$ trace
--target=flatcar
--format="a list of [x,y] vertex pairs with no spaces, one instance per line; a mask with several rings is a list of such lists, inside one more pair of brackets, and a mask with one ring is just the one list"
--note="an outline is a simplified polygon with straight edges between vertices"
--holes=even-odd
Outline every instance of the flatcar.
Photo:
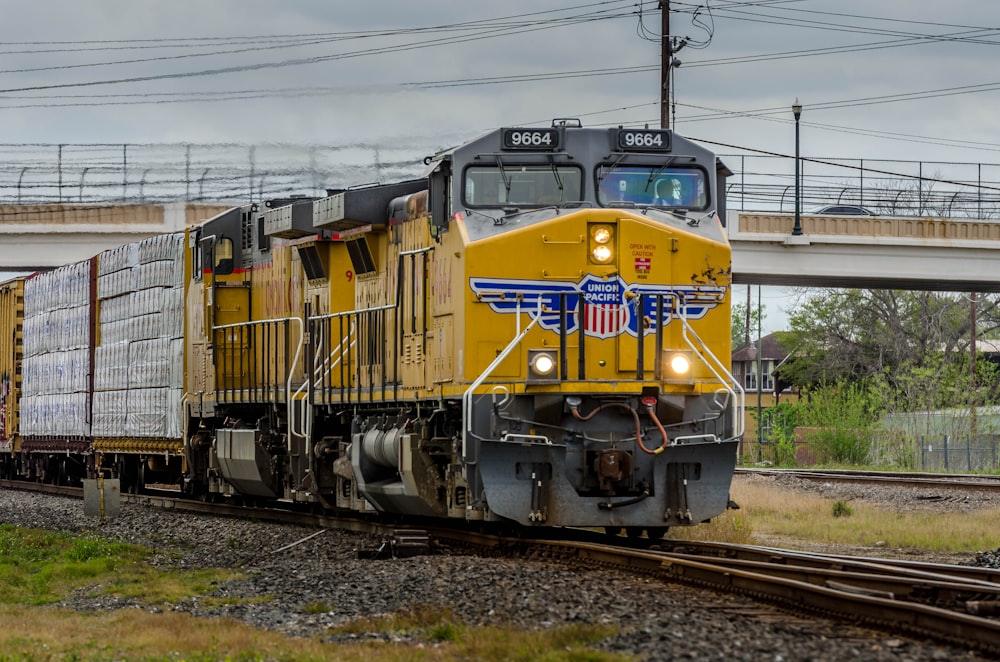
[[326,197],[277,200],[230,209],[191,228],[106,251],[93,259],[18,281],[0,304],[24,308],[1,319],[24,330],[0,367],[19,377],[3,403],[8,422],[0,431],[5,474],[69,481],[102,473],[133,489],[167,483],[199,498],[280,499],[326,509],[547,527],[585,526],[659,537],[667,528],[705,522],[732,505],[728,495],[742,429],[743,392],[730,373],[731,250],[724,230],[726,168],[709,150],[669,130],[582,127],[576,120],[556,120],[551,126],[501,128],[425,159],[425,176],[407,181],[328,191]]

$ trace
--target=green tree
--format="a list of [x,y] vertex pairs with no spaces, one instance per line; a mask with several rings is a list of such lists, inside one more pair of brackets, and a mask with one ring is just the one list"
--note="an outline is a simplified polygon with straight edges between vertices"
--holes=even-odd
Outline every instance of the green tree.
[[737,348],[747,344],[748,338],[752,340],[757,338],[758,332],[766,318],[766,314],[760,306],[751,305],[748,313],[748,308],[745,302],[734,302],[732,306],[731,333],[732,347]]
[[[791,311],[790,331],[780,336],[784,346],[797,348],[794,355],[783,367],[783,377],[800,386],[858,380],[877,375],[884,377],[890,387],[895,388],[903,378],[913,370],[930,370],[924,376],[933,382],[939,382],[951,371],[967,366],[970,336],[970,303],[964,295],[888,290],[831,289],[810,291],[799,297],[799,306]],[[983,325],[977,324],[981,334],[995,328],[996,304],[990,300],[986,306],[980,306]]]

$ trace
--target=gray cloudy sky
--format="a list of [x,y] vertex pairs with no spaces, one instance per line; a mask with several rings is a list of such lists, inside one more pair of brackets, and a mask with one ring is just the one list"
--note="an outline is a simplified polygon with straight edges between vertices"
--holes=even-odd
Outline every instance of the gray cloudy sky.
[[[412,160],[500,125],[547,124],[553,117],[578,117],[587,125],[659,125],[660,16],[656,0],[506,0],[502,3],[473,0],[0,0],[2,47],[0,51],[0,143],[202,143],[342,145],[375,146]],[[795,150],[791,102],[802,102],[802,155],[812,157],[1000,163],[1000,123],[996,119],[1000,90],[996,51],[1000,38],[1000,10],[988,0],[748,0],[672,0],[671,33],[688,39],[675,79],[677,132],[728,146],[715,149],[730,155],[745,149],[790,154]],[[784,320],[776,305],[785,295],[770,289],[768,331]]]
[[[85,143],[89,142],[396,143],[409,134],[443,146],[498,125],[545,123],[553,117],[580,117],[586,125],[659,123],[659,14],[656,0],[508,0],[498,3],[469,0],[175,0],[167,1],[103,0],[2,0],[3,65],[0,74],[0,142]],[[691,41],[678,55],[683,64],[675,75],[677,130],[691,136],[747,148],[790,153],[794,138],[789,107],[796,96],[803,103],[802,151],[812,156],[979,161],[1000,161],[1000,123],[994,121],[1000,75],[994,66],[1000,19],[995,3],[978,0],[880,0],[782,0],[673,2],[672,33]],[[497,83],[503,77],[534,77],[534,81]]]

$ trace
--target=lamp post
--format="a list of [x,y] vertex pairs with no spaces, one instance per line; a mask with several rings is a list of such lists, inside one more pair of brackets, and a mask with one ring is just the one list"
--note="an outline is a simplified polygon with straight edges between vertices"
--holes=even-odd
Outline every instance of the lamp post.
[[801,209],[800,180],[799,132],[799,122],[802,110],[802,107],[797,98],[791,108],[795,119],[795,205],[794,224],[792,236],[800,236],[803,234],[801,224],[800,207]]

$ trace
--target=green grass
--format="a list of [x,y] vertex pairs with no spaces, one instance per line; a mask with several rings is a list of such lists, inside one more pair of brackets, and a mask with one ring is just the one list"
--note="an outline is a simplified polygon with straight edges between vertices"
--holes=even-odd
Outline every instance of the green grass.
[[[414,606],[384,617],[356,620],[331,631],[329,635],[391,635],[403,643],[387,643],[381,640],[343,643],[289,637],[273,632],[258,630],[229,619],[197,619],[169,607],[197,596],[203,605],[234,603],[211,595],[217,585],[239,575],[222,569],[183,570],[155,568],[148,564],[153,551],[136,545],[109,542],[93,535],[74,535],[0,525],[0,622],[0,662],[137,660],[141,662],[257,661],[308,662],[333,659],[362,662],[380,661],[539,660],[550,662],[614,662],[629,659],[595,650],[592,646],[618,633],[614,625],[582,624],[545,630],[525,631],[502,627],[467,627],[448,609]],[[131,608],[78,612],[51,606],[73,592],[95,598],[110,596],[159,608],[154,611]],[[304,613],[319,614],[333,610],[334,606],[318,601],[304,606]],[[269,601],[266,595],[248,601]]]

